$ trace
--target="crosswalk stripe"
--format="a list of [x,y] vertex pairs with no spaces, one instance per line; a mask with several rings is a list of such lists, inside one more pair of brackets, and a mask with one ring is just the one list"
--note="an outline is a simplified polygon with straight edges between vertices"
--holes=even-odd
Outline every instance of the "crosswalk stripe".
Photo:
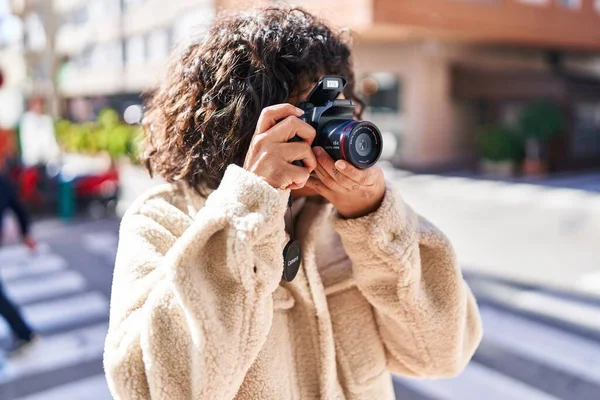
[[104,340],[108,327],[108,323],[101,323],[88,327],[71,331],[67,333],[43,338],[31,348],[17,357],[7,360],[3,368],[0,372],[0,385],[28,376],[71,366],[95,359],[101,359],[103,352]]
[[[34,329],[41,332],[62,327],[74,323],[82,322],[96,318],[104,317],[108,315],[109,307],[108,301],[102,293],[94,291],[46,302],[33,304],[22,308],[25,319],[31,324]],[[4,339],[9,336],[8,328],[2,319],[0,327],[0,340]]]
[[28,303],[39,301],[59,295],[65,295],[83,291],[86,287],[86,281],[81,274],[73,270],[69,270],[29,280],[16,282],[5,286],[8,297],[18,304]]
[[16,400],[63,400],[67,399],[86,400],[111,400],[112,398],[107,385],[106,380],[104,375],[99,375],[84,379],[56,387],[30,396],[22,397]]
[[563,322],[567,322],[593,331],[600,332],[600,307],[574,300],[558,297],[545,293],[533,290],[525,290],[504,284],[495,282],[485,282],[477,280],[469,280],[470,286],[476,297],[487,300],[491,300],[518,310],[525,311]]
[[19,259],[2,265],[0,269],[0,276],[4,282],[8,282],[8,281],[57,271],[65,269],[68,266],[66,260],[61,256],[53,254],[44,254],[46,255],[30,256],[26,255]]
[[118,241],[118,237],[115,233],[109,232],[90,232],[92,233],[87,233],[82,236],[82,245],[88,250],[93,253],[100,254],[104,253],[108,251],[114,252],[117,247]]
[[472,361],[460,376],[454,379],[422,380],[393,377],[398,383],[426,396],[438,400],[526,400],[560,400],[555,397],[523,383]]
[[[0,268],[5,265],[14,263],[18,263],[27,258],[33,257],[30,250],[24,245],[17,245],[15,246],[10,246],[2,247],[2,251],[0,251]],[[45,243],[39,243],[35,251],[38,256],[46,256],[50,251],[50,246]]]
[[540,324],[490,307],[482,306],[480,311],[485,329],[485,338],[513,352],[520,354],[528,359],[532,359],[571,374],[600,384],[600,344],[587,339]]

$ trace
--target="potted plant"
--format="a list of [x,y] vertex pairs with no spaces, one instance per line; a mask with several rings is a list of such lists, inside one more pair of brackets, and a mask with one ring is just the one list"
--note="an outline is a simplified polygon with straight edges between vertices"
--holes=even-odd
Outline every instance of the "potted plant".
[[522,155],[523,150],[521,141],[516,131],[508,127],[500,125],[495,125],[481,129],[479,136],[479,144],[482,157],[480,168],[482,173],[486,176],[497,178],[505,178],[513,176],[516,170],[515,166],[517,161]]
[[530,104],[524,108],[519,118],[519,128],[525,140],[525,159],[523,165],[523,173],[532,176],[539,176],[545,174],[547,170],[547,161],[548,145],[550,141],[564,130],[566,123],[566,119],[560,107],[554,103],[547,101],[541,101]]

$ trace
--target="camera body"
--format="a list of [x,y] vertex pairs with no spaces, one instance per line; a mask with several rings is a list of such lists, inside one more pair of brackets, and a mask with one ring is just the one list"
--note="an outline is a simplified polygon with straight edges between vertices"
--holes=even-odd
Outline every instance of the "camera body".
[[317,134],[312,146],[321,146],[335,161],[344,160],[358,168],[365,169],[375,164],[380,158],[382,151],[382,135],[376,125],[368,121],[354,121],[355,104],[349,99],[337,99],[346,86],[346,80],[338,76],[325,76],[311,91],[306,101],[298,106],[306,112],[300,118],[315,128]]

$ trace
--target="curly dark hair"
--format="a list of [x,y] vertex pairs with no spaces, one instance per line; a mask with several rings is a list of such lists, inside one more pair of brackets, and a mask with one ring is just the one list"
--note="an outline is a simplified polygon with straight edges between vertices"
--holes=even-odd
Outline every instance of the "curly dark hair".
[[143,124],[145,137],[142,159],[151,174],[157,174],[170,182],[183,181],[200,193],[217,188],[227,166],[233,163],[242,166],[262,108],[283,102],[311,86],[327,73],[344,76],[348,82],[344,95],[357,102],[356,117],[360,117],[364,105],[355,94],[355,83],[349,45],[342,32],[334,31],[318,18],[299,8],[276,8],[272,7],[231,16],[222,15],[215,20],[204,40],[186,46],[172,57],[165,81],[148,98]]

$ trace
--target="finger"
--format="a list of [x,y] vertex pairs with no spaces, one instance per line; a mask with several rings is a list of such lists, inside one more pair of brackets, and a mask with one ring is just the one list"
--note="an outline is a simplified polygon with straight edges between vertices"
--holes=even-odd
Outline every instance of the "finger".
[[370,168],[362,170],[353,166],[349,163],[343,160],[339,160],[335,162],[335,167],[344,175],[357,184],[363,186],[368,186],[374,183],[373,177],[373,170]]
[[321,164],[318,164],[314,171],[317,178],[323,183],[330,189],[336,192],[347,192],[347,189],[337,182],[324,168]]
[[333,198],[332,197],[333,193],[334,192],[330,189],[322,182],[317,178],[313,177],[310,177],[307,182],[306,181],[305,187],[313,190],[327,199]]
[[317,161],[315,156],[311,148],[307,143],[303,142],[290,142],[288,143],[284,143],[280,145],[280,151],[286,162],[290,163],[294,161],[301,160],[303,161],[305,167],[311,172],[317,167]]
[[357,183],[353,181],[340,172],[335,166],[334,160],[321,148],[319,147],[314,150],[317,155],[317,160],[320,166],[324,169],[326,173],[330,176],[342,187],[347,190],[356,190],[358,187]]
[[310,145],[314,140],[316,133],[314,128],[294,115],[293,115],[286,118],[278,123],[266,132],[274,140],[278,142],[287,142],[295,136],[297,136]]
[[305,113],[301,109],[287,103],[279,104],[264,108],[261,113],[257,123],[255,133],[263,133],[270,129],[277,124],[277,120],[278,121],[293,115],[298,117]]
[[305,168],[291,164],[287,164],[284,168],[285,168],[285,174],[291,178],[291,182],[287,186],[289,189],[289,186],[295,184],[295,188],[298,189],[304,187],[305,183],[309,179],[310,175],[309,171]]

